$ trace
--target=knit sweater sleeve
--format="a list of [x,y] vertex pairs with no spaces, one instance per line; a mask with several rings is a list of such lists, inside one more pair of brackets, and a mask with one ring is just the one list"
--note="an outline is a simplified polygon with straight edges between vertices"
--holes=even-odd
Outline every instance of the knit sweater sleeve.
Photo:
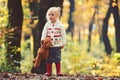
[[61,35],[63,42],[62,40],[64,46],[66,43],[66,32],[64,26],[62,24],[61,31]]
[[45,39],[47,34],[47,23],[46,23],[43,29],[42,34],[41,41]]

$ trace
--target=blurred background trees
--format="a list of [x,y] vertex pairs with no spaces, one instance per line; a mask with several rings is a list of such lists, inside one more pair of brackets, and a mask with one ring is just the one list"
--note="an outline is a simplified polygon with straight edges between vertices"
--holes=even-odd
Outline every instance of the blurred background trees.
[[116,52],[120,53],[118,52],[120,52],[120,41],[119,43],[120,39],[120,35],[119,37],[120,33],[120,24],[119,26],[120,22],[119,10],[118,5],[118,0],[110,0],[109,7],[108,11],[107,12],[106,16],[103,21],[102,33],[103,35],[103,41],[105,46],[105,50],[108,55],[111,54],[111,53],[113,49],[111,46],[111,44],[107,35],[108,31],[108,29],[109,25],[108,27],[109,23],[108,22],[112,12],[113,16],[115,29],[115,33],[116,43]]
[[72,39],[73,38],[74,30],[74,24],[73,15],[75,8],[75,0],[69,0],[70,5],[69,10],[69,14],[68,23],[68,27],[66,31],[68,32],[66,33],[70,32],[71,34]]
[[[47,9],[52,6],[60,6],[62,9],[62,14],[61,19],[60,19],[65,26],[66,31],[68,32],[67,35],[67,42],[66,46],[63,50],[62,58],[62,69],[64,73],[74,74],[77,73],[94,74],[105,75],[105,73],[109,71],[109,75],[120,75],[119,68],[119,59],[120,55],[116,53],[115,48],[119,53],[118,49],[120,49],[116,44],[119,43],[119,37],[116,39],[115,32],[114,24],[114,22],[117,23],[114,15],[110,14],[106,14],[110,7],[110,1],[115,1],[113,0],[61,0],[22,0],[22,2],[18,2],[19,5],[16,6],[17,2],[15,5],[15,7],[13,7],[15,2],[18,1],[10,2],[13,6],[9,6],[10,8],[7,7],[8,3],[9,0],[0,0],[0,31],[0,52],[1,57],[0,58],[1,62],[0,71],[16,72],[14,71],[16,70],[11,68],[13,67],[7,66],[7,62],[8,62],[5,56],[8,52],[9,48],[11,50],[10,54],[14,54],[16,55],[16,53],[20,55],[18,62],[20,61],[21,65],[20,68],[16,68],[21,70],[21,72],[26,73],[24,72],[30,73],[32,68],[32,73],[33,72],[38,73],[45,73],[45,59],[43,62],[43,66],[38,69],[33,69],[32,59],[36,56],[37,49],[40,47],[40,43],[41,33],[44,25],[46,21],[45,17]],[[106,48],[104,45],[103,41],[107,40],[107,39],[106,36],[108,37],[111,44],[112,48],[114,48],[110,55],[113,56],[109,59],[106,55],[106,52],[104,52],[104,48]],[[117,16],[118,16],[119,6],[115,6],[112,14],[117,13],[116,17]],[[7,47],[9,42],[15,43],[19,43],[15,45],[15,44],[11,47]],[[14,14],[11,10],[12,8],[16,10],[15,11]],[[106,35],[104,38],[102,35],[102,33],[106,33],[104,35]],[[24,18],[22,14],[22,13],[23,10]],[[15,15],[19,17],[15,17],[15,20],[14,19]],[[23,18],[23,24],[22,23],[22,16]],[[21,7],[17,9],[17,6]],[[119,21],[118,19],[119,17],[117,17],[117,21]],[[13,24],[12,20],[14,20],[14,24]],[[18,42],[16,40],[15,42],[17,36]],[[118,43],[115,43],[115,39],[117,42]],[[13,55],[10,57],[12,58],[14,56]],[[11,20],[11,15],[13,19]],[[109,16],[109,18],[105,19]],[[119,29],[115,29],[118,30],[119,32]],[[10,12],[12,13],[7,13]],[[17,47],[12,47],[15,46]]]
[[20,49],[21,45],[21,36],[22,32],[23,18],[23,13],[22,6],[21,2],[22,4],[21,0],[14,0],[13,2],[10,0],[8,0],[8,16],[9,14],[8,21],[8,27],[7,25],[6,30],[8,30],[8,33],[6,35],[6,45],[7,51],[6,53],[7,65],[16,66],[20,67],[21,55],[21,51],[17,49]]
[[[1,61],[2,65],[4,65],[6,71],[8,68],[15,71],[20,71],[19,68],[20,68],[21,54],[20,48],[21,46],[21,38],[22,30],[23,18],[23,14],[21,0],[17,1],[16,0],[13,2],[10,1],[12,0],[1,0],[0,3],[1,4],[0,8],[1,6],[0,10],[1,8],[0,13],[1,11],[0,16],[0,49],[2,50],[1,53],[2,55],[3,53],[5,57],[1,56],[2,57]],[[2,60],[6,62],[2,63]]]

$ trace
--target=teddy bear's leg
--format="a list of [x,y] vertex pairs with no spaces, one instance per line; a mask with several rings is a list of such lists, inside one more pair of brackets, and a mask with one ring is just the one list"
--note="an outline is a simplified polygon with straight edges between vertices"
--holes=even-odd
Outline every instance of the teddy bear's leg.
[[48,63],[46,64],[47,72],[46,71],[45,75],[50,76],[52,75],[52,63]]
[[36,59],[34,64],[34,68],[38,68],[40,65],[41,59]]

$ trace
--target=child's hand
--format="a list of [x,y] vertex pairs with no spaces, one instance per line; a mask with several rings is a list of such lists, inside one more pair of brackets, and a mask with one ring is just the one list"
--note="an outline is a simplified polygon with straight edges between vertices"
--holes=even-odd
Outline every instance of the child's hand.
[[40,42],[41,46],[43,45],[43,40]]
[[64,47],[64,45],[62,45],[61,48],[62,50]]

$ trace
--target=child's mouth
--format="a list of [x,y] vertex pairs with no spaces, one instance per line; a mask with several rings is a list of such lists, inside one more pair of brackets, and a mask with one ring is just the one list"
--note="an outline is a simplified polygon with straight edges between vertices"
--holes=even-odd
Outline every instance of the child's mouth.
[[52,18],[49,19],[52,20]]

